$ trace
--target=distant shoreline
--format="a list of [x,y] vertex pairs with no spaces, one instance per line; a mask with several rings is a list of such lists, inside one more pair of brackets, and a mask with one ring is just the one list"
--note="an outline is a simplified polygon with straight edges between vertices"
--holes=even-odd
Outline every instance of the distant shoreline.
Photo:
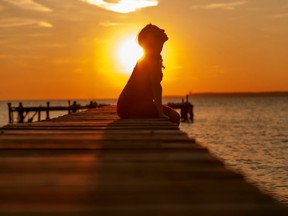
[[[288,96],[288,92],[282,92],[278,91],[280,92],[211,92],[195,93],[191,93],[190,92],[189,97],[228,97],[245,97],[249,96],[253,97],[262,96],[270,96],[277,97],[275,96],[284,97]],[[185,97],[185,95],[181,96],[177,95],[165,95],[164,98],[181,98]]]
[[[255,97],[259,96],[259,97],[263,96],[280,97],[288,97],[288,91],[277,91],[273,92],[210,92],[190,93],[189,96],[190,98],[197,97],[247,97],[252,96],[250,97]],[[67,100],[74,101],[95,101],[102,100],[106,101],[113,100],[117,100],[117,98],[109,98],[105,99],[101,98],[89,99],[73,99],[69,98],[71,99],[0,99],[0,102],[4,102],[11,101],[11,102],[16,101],[69,101]],[[164,95],[163,98],[184,98],[187,96],[185,95]]]

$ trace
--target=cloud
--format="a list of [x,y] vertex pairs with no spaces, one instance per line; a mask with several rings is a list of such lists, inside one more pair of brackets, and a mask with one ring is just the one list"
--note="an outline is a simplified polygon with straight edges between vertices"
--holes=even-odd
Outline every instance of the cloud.
[[81,0],[88,3],[105,9],[108,10],[120,13],[127,13],[135,11],[138,9],[154,6],[157,6],[158,4],[158,0],[117,0],[113,2],[105,0]]
[[53,27],[53,25],[47,22],[43,21],[39,21],[31,19],[21,18],[7,18],[5,19],[1,19],[0,22],[0,28],[4,28],[19,27],[31,26],[34,27],[42,27],[49,28]]
[[104,27],[112,27],[120,25],[120,23],[107,21],[103,21],[105,22],[101,22],[100,25]]
[[223,3],[214,3],[206,6],[208,7],[205,8],[210,9],[220,9],[231,10],[235,10],[236,8],[236,7],[244,5],[248,2],[244,1],[237,1],[239,2]]
[[247,1],[235,1],[237,2],[223,3],[214,3],[202,5],[198,5],[192,6],[192,9],[218,9],[229,10],[233,10],[237,9],[237,7],[247,4]]
[[50,12],[53,10],[40,4],[35,2],[34,0],[2,0],[9,3],[19,8],[27,10],[33,10],[43,12]]
[[47,28],[51,28],[54,26],[50,23],[45,21],[41,21],[37,23],[39,24],[38,25],[41,27]]
[[272,19],[281,19],[288,18],[288,13],[279,13],[281,14],[276,14],[271,16]]

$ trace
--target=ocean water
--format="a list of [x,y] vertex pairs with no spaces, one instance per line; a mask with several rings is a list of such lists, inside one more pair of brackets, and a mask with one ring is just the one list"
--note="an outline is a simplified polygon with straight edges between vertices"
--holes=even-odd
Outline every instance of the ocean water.
[[248,181],[254,184],[280,201],[288,205],[288,97],[270,97],[258,96],[242,97],[228,97],[198,98],[193,100],[195,117],[195,122],[192,124],[185,123],[181,125],[181,129],[197,140],[202,145],[208,147],[211,153],[224,162],[230,168],[243,174]]
[[[288,96],[214,96],[212,97],[199,97],[190,99],[194,106],[194,123],[181,123],[180,129],[186,132],[190,137],[195,138],[198,143],[208,148],[210,152],[225,163],[228,168],[241,173],[245,176],[246,180],[260,188],[260,189],[274,197],[288,206]],[[8,101],[0,101],[0,127],[8,123]],[[27,106],[46,105],[46,101],[24,101],[22,105]],[[51,101],[50,106],[57,105],[67,105],[68,101]],[[163,103],[172,102],[181,102],[180,98],[166,98]],[[98,103],[111,104],[116,104],[116,100],[97,100]],[[51,117],[62,115],[67,112],[51,112]],[[76,102],[85,105],[90,102],[86,100]],[[12,101],[12,106],[17,106],[20,101]],[[43,113],[43,120],[45,116]]]

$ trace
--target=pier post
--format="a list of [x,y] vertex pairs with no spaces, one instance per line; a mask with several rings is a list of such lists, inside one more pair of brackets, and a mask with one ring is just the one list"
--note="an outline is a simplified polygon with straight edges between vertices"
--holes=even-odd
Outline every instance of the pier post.
[[68,114],[71,114],[71,101],[69,99],[68,104]]
[[[182,98],[182,103],[178,106],[180,106],[180,114],[182,121],[187,122],[188,122],[188,114],[190,115],[190,119],[192,123],[194,120],[193,108],[193,104],[189,102],[189,95],[187,94],[185,98]],[[186,98],[186,102],[185,100]]]
[[13,121],[12,115],[13,117],[12,112],[11,103],[8,103],[8,108],[9,114],[8,112],[9,118],[9,122],[10,124],[14,122]]
[[46,120],[50,119],[49,112],[49,110],[50,102],[47,102],[46,115]]
[[[38,121],[41,121],[41,110],[43,109],[40,109],[38,112]],[[41,106],[39,107],[41,108]]]
[[24,123],[24,116],[23,105],[21,101],[19,104],[18,119],[19,117],[18,123]]
[[77,103],[75,100],[72,105],[72,110],[73,114],[75,112],[77,112],[77,106],[78,108]]

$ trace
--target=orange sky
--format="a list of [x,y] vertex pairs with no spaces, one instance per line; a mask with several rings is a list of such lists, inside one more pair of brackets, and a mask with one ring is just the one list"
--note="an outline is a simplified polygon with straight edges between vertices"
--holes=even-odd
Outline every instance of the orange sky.
[[151,22],[165,29],[169,37],[163,52],[164,64],[163,95],[184,95],[189,92],[248,92],[271,91],[288,91],[288,27],[288,0],[178,0],[125,0],[111,1],[105,0],[1,0],[0,8],[0,100],[25,99],[86,99],[117,98],[129,76],[124,69],[119,57],[119,48],[126,38],[135,38],[139,30],[147,24]]

